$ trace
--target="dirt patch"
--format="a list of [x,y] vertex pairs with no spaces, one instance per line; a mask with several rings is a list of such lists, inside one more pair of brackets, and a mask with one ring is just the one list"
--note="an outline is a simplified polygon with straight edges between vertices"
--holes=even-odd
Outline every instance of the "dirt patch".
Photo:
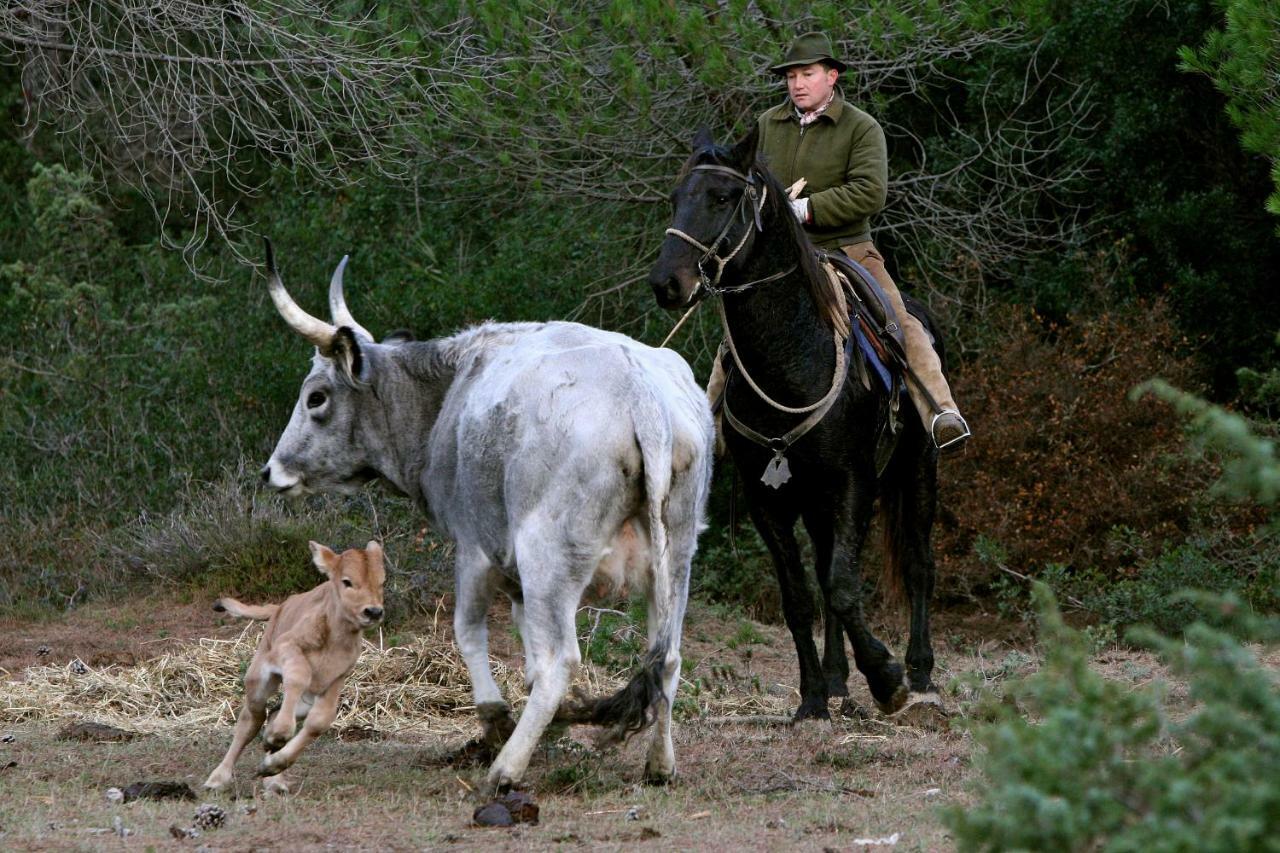
[[227,638],[239,633],[240,627],[211,610],[211,601],[182,603],[170,597],[151,596],[126,603],[91,602],[56,619],[32,620],[0,617],[0,669],[19,679],[27,666],[63,665],[79,660],[90,667],[131,666],[159,655],[171,647],[204,637]]
[[[655,788],[641,784],[648,737],[602,752],[594,749],[590,728],[552,729],[534,755],[525,781],[539,808],[538,824],[472,827],[485,765],[465,766],[445,761],[480,730],[466,706],[454,709],[451,732],[355,725],[375,729],[384,740],[322,736],[291,772],[297,791],[288,797],[266,796],[251,770],[253,759],[242,760],[232,792],[215,798],[224,819],[195,838],[191,802],[112,802],[106,792],[124,781],[159,778],[197,788],[225,750],[231,729],[224,723],[163,730],[150,737],[119,743],[57,741],[55,721],[25,718],[1,726],[0,763],[10,796],[0,799],[0,847],[54,850],[117,843],[171,850],[178,844],[237,849],[549,849],[556,848],[849,850],[897,836],[897,849],[947,849],[952,846],[938,815],[939,806],[966,803],[973,774],[973,743],[961,726],[906,725],[873,712],[841,716],[833,699],[833,721],[783,725],[797,704],[795,651],[785,627],[751,622],[727,610],[695,604],[690,608],[683,647],[685,661],[674,734],[679,775],[673,785]],[[1035,669],[1035,651],[975,622],[938,620],[936,682],[950,714],[961,717],[979,689]],[[1137,685],[1168,676],[1151,654],[1112,649],[1096,660],[1106,675]],[[495,608],[494,652],[508,672],[519,673],[518,641]],[[587,666],[591,688],[619,683],[626,661],[607,660]],[[423,630],[438,655],[449,645],[447,613]],[[873,708],[865,683],[855,671],[850,683],[852,707]],[[904,632],[887,627],[881,637],[901,654]]]

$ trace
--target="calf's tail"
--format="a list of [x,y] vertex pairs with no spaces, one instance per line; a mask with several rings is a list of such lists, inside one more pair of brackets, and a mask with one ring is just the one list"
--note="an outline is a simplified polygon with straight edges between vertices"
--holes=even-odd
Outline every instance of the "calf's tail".
[[229,597],[223,597],[214,602],[213,609],[218,612],[226,612],[237,617],[263,621],[267,621],[278,611],[280,606],[275,604],[259,605],[247,605]]

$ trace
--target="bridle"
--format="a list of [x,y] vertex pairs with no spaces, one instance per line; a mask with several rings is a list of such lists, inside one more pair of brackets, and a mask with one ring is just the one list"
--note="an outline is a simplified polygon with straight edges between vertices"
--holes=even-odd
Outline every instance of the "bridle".
[[[752,223],[748,220],[747,207],[749,203],[756,233],[763,231],[762,212],[768,196],[768,186],[759,180],[754,169],[746,173],[719,164],[699,164],[689,170],[711,172],[728,176],[745,183],[745,191],[713,241],[707,245],[675,227],[666,229],[665,234],[679,238],[703,253],[697,263],[699,287],[690,298],[690,308],[675,329],[683,324],[703,297],[733,294],[786,277],[798,267],[798,263],[776,273],[730,287],[719,287],[726,266],[741,252],[752,232]],[[799,425],[780,437],[762,435],[741,422],[730,412],[726,401],[724,408],[726,418],[734,429],[755,443],[772,450],[774,454],[761,480],[776,489],[791,477],[785,454],[790,446],[823,419],[835,402],[845,382],[848,365],[845,343],[838,331],[833,333],[835,361],[831,386],[822,398],[811,404],[798,407],[786,406],[772,399],[750,376],[736,350],[722,297],[717,304],[728,347],[738,370],[756,395],[775,410],[790,414],[809,415]],[[727,256],[718,254],[735,222],[745,225],[742,236]],[[709,260],[716,264],[714,275],[709,275],[704,266]]]
[[[740,292],[759,285],[778,280],[793,272],[797,265],[765,277],[726,288],[719,287],[725,268],[740,252],[753,232],[748,220],[747,209],[749,204],[755,232],[763,231],[762,212],[768,196],[768,186],[759,180],[754,170],[744,173],[730,167],[716,164],[701,164],[692,167],[690,171],[711,172],[726,175],[744,183],[745,189],[735,209],[731,211],[718,235],[710,245],[706,245],[685,232],[673,227],[666,229],[665,234],[677,237],[703,252],[696,265],[699,275],[699,287],[689,300],[692,305],[707,295],[721,295]],[[723,245],[736,221],[745,225],[741,238],[725,257],[718,253]],[[708,274],[703,265],[712,260],[716,266],[713,276]]]

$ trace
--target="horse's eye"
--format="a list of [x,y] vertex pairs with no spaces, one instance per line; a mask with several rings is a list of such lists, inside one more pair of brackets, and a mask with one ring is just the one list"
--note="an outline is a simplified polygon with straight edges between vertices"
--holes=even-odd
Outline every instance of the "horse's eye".
[[731,195],[724,193],[713,193],[712,196],[714,201],[718,204],[724,205],[731,201]]
[[317,391],[312,391],[307,398],[307,405],[308,409],[313,409],[318,408],[326,402],[326,396],[323,392]]
[[344,578],[343,583],[344,587],[351,588],[353,585],[352,581],[348,578]]

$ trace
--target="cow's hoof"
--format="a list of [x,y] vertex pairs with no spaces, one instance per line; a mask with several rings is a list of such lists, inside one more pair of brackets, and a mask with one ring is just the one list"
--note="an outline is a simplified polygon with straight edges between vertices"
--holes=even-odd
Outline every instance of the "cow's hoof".
[[665,767],[657,763],[646,763],[643,779],[644,784],[651,786],[656,786],[660,787],[672,784],[675,780],[676,773],[674,767]]
[[950,715],[936,691],[930,691],[925,693],[911,693],[902,709],[892,716],[893,721],[898,724],[933,731],[944,731],[950,727]]

